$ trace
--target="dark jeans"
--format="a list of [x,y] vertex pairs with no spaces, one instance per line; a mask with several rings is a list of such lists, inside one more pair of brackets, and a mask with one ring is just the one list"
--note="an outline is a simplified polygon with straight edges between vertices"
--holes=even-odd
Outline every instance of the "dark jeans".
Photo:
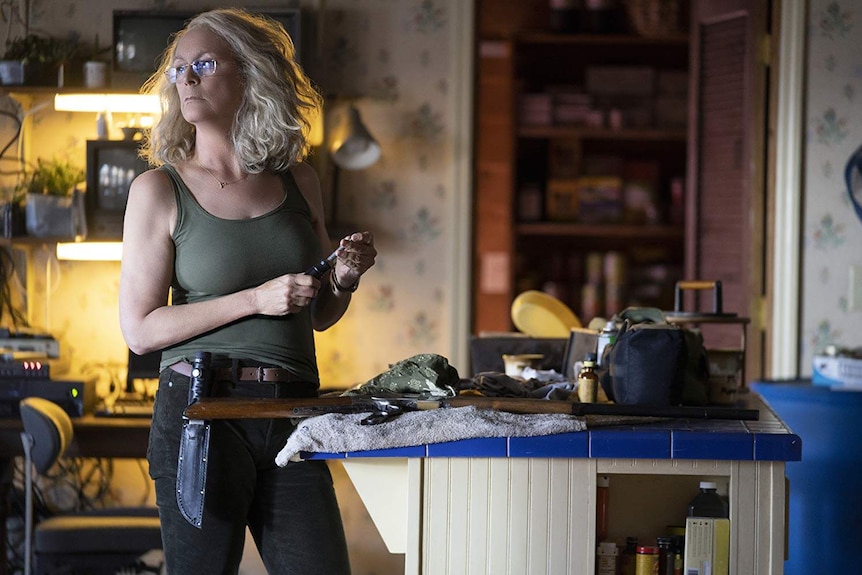
[[[168,575],[236,574],[242,557],[246,525],[250,530],[269,574],[311,575],[316,574],[338,575],[350,573],[345,536],[329,470],[323,461],[292,462],[282,469],[273,462],[294,427],[288,419],[268,420],[250,419],[212,422],[207,477],[206,499],[201,530],[192,526],[180,514],[176,500],[177,463],[183,411],[188,401],[188,378],[166,368],[161,375],[155,405],[148,454],[150,474],[155,482]],[[219,396],[270,397],[278,394],[276,386],[289,384],[243,383],[234,387],[228,383],[220,387]]]

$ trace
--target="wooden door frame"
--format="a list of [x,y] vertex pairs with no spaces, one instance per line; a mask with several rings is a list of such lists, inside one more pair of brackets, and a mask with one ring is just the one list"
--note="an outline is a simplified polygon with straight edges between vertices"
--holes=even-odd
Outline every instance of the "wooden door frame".
[[469,373],[469,346],[472,314],[471,307],[472,216],[473,142],[474,52],[475,48],[474,29],[474,2],[456,2],[453,9],[452,28],[451,65],[453,138],[454,147],[451,151],[452,167],[452,184],[447,206],[446,235],[448,239],[447,290],[445,295],[447,322],[449,328],[447,357],[452,365],[462,373]]
[[804,124],[804,82],[808,1],[774,1],[772,59],[774,67],[773,100],[775,112],[773,138],[769,148],[774,152],[770,171],[774,179],[769,191],[771,227],[769,237],[769,261],[767,287],[768,316],[767,345],[767,375],[771,378],[798,378],[799,371],[800,270],[802,235],[802,196]]

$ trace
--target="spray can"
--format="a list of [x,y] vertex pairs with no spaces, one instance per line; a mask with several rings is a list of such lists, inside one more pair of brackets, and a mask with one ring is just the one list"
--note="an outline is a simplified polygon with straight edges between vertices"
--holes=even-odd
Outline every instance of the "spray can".
[[609,320],[604,326],[598,337],[597,346],[597,364],[601,367],[605,367],[603,360],[604,349],[615,342],[619,332],[619,330],[616,324],[613,320]]

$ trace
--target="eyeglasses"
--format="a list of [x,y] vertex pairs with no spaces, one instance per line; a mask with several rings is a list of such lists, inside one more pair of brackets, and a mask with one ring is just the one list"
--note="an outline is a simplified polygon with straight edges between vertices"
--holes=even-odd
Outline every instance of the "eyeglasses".
[[198,60],[191,63],[178,66],[170,66],[165,72],[168,80],[171,84],[175,84],[179,78],[187,72],[190,67],[197,77],[205,77],[214,75],[217,68],[217,62],[213,59],[207,60]]

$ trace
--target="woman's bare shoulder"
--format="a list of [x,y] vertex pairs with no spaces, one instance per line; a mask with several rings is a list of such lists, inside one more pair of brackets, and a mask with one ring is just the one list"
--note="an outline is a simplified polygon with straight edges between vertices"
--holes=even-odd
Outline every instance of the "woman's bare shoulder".
[[145,194],[151,196],[160,196],[164,194],[172,193],[173,186],[168,175],[164,170],[155,168],[147,170],[138,175],[133,181],[129,191],[130,195],[136,195]]
[[289,168],[291,173],[298,186],[302,189],[316,189],[320,187],[319,179],[316,172],[308,163],[301,162]]

